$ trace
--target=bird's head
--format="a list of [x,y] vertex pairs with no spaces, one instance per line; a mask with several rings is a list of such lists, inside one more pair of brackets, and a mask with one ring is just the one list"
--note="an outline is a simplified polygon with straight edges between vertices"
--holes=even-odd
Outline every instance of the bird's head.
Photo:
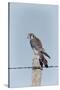
[[34,38],[36,36],[32,33],[28,33],[27,39],[31,39],[30,40]]

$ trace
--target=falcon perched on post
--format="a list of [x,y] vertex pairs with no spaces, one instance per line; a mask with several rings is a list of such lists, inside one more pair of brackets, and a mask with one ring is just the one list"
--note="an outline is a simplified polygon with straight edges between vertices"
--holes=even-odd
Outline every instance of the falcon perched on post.
[[48,68],[48,63],[46,59],[45,58],[46,55],[49,59],[51,57],[45,52],[41,42],[33,33],[29,33],[27,37],[30,41],[30,44],[35,54],[36,54],[35,51],[37,51],[39,56],[39,59],[40,65],[43,69],[43,63],[45,67]]

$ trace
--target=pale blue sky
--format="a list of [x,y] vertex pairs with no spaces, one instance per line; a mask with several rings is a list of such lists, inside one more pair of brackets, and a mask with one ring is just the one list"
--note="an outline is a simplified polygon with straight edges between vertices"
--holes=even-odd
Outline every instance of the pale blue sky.
[[[10,6],[10,67],[28,66],[32,66],[32,54],[33,52],[31,48],[28,40],[27,39],[27,35],[29,32],[33,32],[36,36],[40,38],[43,44],[43,46],[48,54],[51,56],[51,59],[48,59],[48,62],[49,66],[52,65],[58,65],[58,6],[56,5],[43,5],[27,4],[15,3],[11,3]],[[32,70],[30,69],[22,70],[18,69],[20,70],[10,70],[10,86],[13,87],[27,86],[31,86],[32,82]],[[58,84],[58,69],[56,68],[52,69],[44,69],[42,72],[42,80],[41,85],[54,85]]]

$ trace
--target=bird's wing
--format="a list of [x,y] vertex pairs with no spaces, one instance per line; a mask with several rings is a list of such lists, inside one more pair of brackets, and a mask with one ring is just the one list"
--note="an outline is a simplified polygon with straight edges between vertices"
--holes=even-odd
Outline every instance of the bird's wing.
[[40,40],[36,38],[32,39],[31,41],[33,45],[36,49],[42,48],[42,44]]
[[41,51],[41,53],[48,57],[49,58],[51,58],[44,50],[42,47],[42,44],[40,40],[37,38],[35,39],[39,42],[37,42],[38,47],[40,44],[40,48],[42,48]]
[[42,46],[42,45],[41,41],[37,38],[32,38],[34,39],[30,40],[31,47],[36,49],[38,52],[43,54],[49,58],[51,57],[44,51],[44,50]]
[[49,58],[52,58],[44,51],[42,51],[40,52]]
[[42,44],[41,39],[40,41],[37,37],[35,40],[38,46],[40,46],[42,49]]

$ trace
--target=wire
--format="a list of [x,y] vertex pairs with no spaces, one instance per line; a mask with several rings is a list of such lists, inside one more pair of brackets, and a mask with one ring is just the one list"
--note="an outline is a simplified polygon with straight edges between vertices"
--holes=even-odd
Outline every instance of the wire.
[[[35,66],[33,67],[12,67],[7,69],[41,69],[41,67],[37,67]],[[58,68],[58,66],[48,66],[48,68]],[[43,68],[45,68],[44,66]]]

